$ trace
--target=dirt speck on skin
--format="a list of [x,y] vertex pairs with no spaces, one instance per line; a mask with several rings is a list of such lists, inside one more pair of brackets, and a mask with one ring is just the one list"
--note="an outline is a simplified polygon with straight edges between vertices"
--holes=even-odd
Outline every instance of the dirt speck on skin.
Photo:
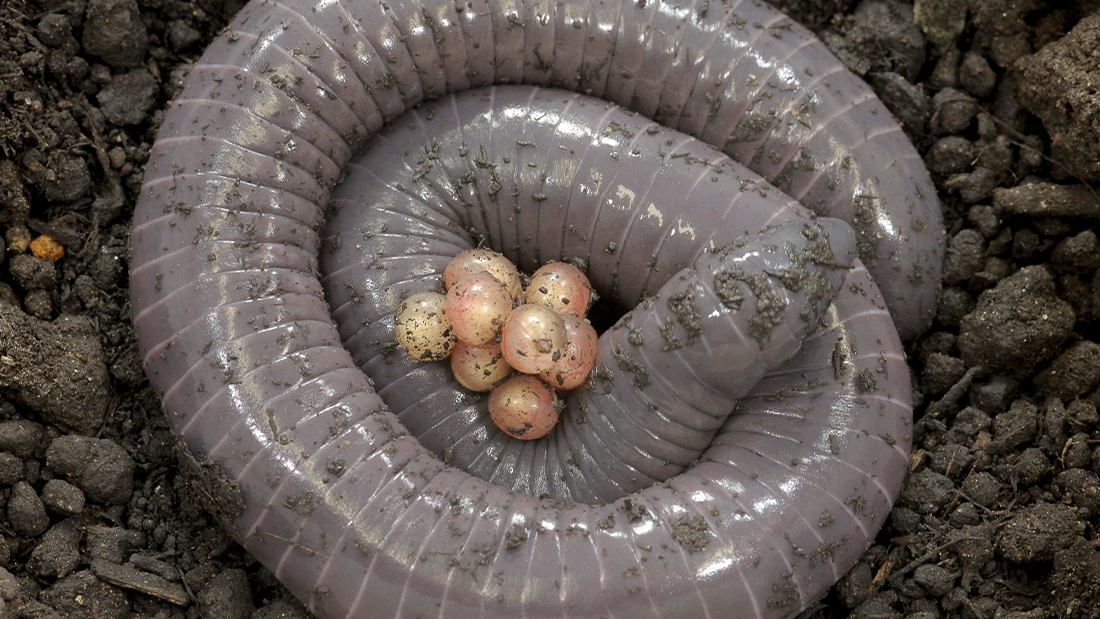
[[671,523],[673,539],[689,553],[696,553],[705,550],[709,541],[709,528],[703,516],[685,516]]
[[[923,2],[915,20],[911,3],[899,0],[783,0],[784,9],[814,29],[875,87],[927,159],[945,206],[950,252],[949,274],[931,331],[907,346],[918,390],[913,469],[902,496],[873,547],[805,619],[883,616],[933,618],[1092,619],[1100,605],[1100,561],[1094,524],[1100,515],[1100,377],[1095,368],[1100,348],[1100,282],[1096,230],[1100,195],[1083,181],[1100,179],[1095,94],[1100,18],[1081,19],[1094,3],[982,0],[961,11],[947,2]],[[98,617],[308,619],[308,611],[224,533],[201,499],[211,495],[182,471],[158,400],[145,383],[130,324],[126,275],[130,218],[151,143],[164,109],[188,69],[242,2],[211,0],[6,0],[0,11],[0,358],[0,617],[83,617],[94,606]],[[674,522],[677,539],[688,551],[705,549],[708,531],[702,517]],[[779,581],[761,594],[777,609],[798,603],[792,583]],[[613,515],[619,524],[637,524],[652,514],[628,498]],[[522,545],[530,531],[520,528],[504,542]],[[56,241],[64,254],[34,252]],[[80,466],[83,456],[101,464],[98,470]]]

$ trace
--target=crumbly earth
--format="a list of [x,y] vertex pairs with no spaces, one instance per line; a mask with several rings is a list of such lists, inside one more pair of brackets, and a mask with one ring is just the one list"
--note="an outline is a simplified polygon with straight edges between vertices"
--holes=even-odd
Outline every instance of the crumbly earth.
[[[1070,39],[1064,36],[1100,3],[998,0],[920,0],[917,11],[901,0],[786,0],[842,57],[873,84],[924,153],[943,197],[948,230],[945,288],[933,329],[908,347],[919,404],[910,479],[877,544],[805,618],[1028,619],[1097,617],[1100,606],[1100,556],[1096,523],[1100,513],[1100,247],[1095,230],[1100,214],[1100,196],[1077,178],[1094,172],[1100,122],[1095,114],[1098,21],[1083,21]],[[180,457],[135,352],[126,285],[128,226],[147,155],[163,111],[192,62],[240,5],[239,0],[3,0],[0,14],[0,283],[0,617],[33,618],[245,619],[306,618],[308,613],[221,531],[216,513],[232,512],[232,492],[212,467]]]

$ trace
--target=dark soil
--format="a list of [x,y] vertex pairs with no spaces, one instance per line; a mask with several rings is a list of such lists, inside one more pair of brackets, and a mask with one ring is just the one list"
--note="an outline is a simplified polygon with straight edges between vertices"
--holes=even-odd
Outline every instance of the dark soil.
[[[934,328],[908,347],[919,404],[909,482],[877,543],[808,617],[1029,619],[1100,617],[1100,474],[1100,239],[1100,195],[1085,182],[1100,180],[1100,17],[1088,18],[1098,1],[918,0],[918,11],[901,1],[791,0],[785,3],[878,91],[922,150],[942,193],[948,230],[945,287]],[[0,224],[5,244],[0,266],[0,618],[305,618],[309,614],[222,532],[179,466],[180,457],[136,356],[126,288],[128,223],[161,114],[189,66],[240,5],[234,0],[2,0],[0,4]]]

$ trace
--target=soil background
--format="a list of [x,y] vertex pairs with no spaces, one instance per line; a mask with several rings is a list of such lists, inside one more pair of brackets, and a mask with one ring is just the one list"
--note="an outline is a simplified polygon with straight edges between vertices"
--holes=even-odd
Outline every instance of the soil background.
[[[924,154],[944,202],[948,241],[943,297],[933,329],[908,346],[917,402],[914,449],[906,488],[875,546],[805,618],[1028,619],[1100,617],[1100,475],[1100,240],[1100,198],[1088,183],[1100,181],[1100,18],[1090,18],[1100,1],[968,0],[791,0],[783,6],[798,21],[815,30],[849,67],[870,81]],[[0,0],[0,316],[0,618],[285,619],[310,616],[268,573],[222,532],[169,432],[136,354],[127,290],[129,224],[147,156],[163,113],[189,68],[242,3],[236,0]]]

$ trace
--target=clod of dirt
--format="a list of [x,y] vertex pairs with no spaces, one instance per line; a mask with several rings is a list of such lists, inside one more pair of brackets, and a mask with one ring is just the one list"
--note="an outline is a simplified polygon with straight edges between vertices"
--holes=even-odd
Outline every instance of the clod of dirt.
[[251,594],[245,572],[240,569],[228,569],[212,578],[199,596],[199,604],[202,609],[202,616],[208,619],[247,619],[251,617],[254,609],[251,599]]
[[1096,53],[1100,46],[1100,14],[1094,14],[1081,20],[1064,38],[1044,46],[1038,53],[1020,59],[1016,65],[1019,70],[1017,94],[1023,106],[1040,118],[1051,137],[1054,156],[1077,176],[1088,181],[1100,181],[1100,99],[1096,95],[1096,84],[1100,77],[1100,57]]
[[1100,217],[1100,198],[1087,185],[1067,185],[1039,182],[997,189],[993,192],[993,207],[1006,214],[1061,217],[1065,216]]
[[910,81],[915,81],[925,60],[926,41],[920,28],[914,23],[913,10],[910,5],[894,0],[864,0],[842,24],[840,33],[829,31],[821,34],[825,43],[849,69],[860,75],[865,75],[870,72],[888,71],[898,73]]
[[975,99],[965,92],[952,88],[944,88],[934,95],[931,102],[933,113],[930,129],[934,135],[947,135],[963,133],[967,131],[973,123],[978,114],[979,108]]
[[1100,478],[1095,473],[1078,468],[1073,468],[1064,471],[1055,477],[1055,484],[1071,497],[1074,505],[1079,508],[1081,515],[1086,518],[1091,518],[1100,512]]
[[114,68],[130,68],[140,64],[144,56],[147,45],[147,35],[136,0],[91,0],[88,4],[83,30],[82,42],[85,52],[100,57]]
[[148,70],[141,68],[114,77],[96,96],[106,120],[118,126],[139,124],[144,122],[156,102],[158,88],[156,79]]
[[0,422],[0,451],[7,452],[20,458],[30,457],[38,447],[45,433],[41,425],[32,421],[23,419],[15,419],[7,421]]
[[135,463],[126,451],[110,440],[68,435],[54,439],[46,451],[46,466],[56,474],[65,476],[74,484],[83,490],[91,501],[108,505],[125,504],[131,496],[135,467]]
[[1057,551],[1067,548],[1074,540],[1085,531],[1085,525],[1076,509],[1060,504],[1039,503],[1019,512],[1007,522],[996,537],[996,548],[1004,558],[1015,563],[1027,563],[1052,559]]
[[1038,435],[1039,421],[1038,408],[1031,402],[1021,399],[1013,402],[1008,410],[999,414],[993,419],[992,428],[993,439],[988,448],[989,452],[997,454],[1006,453],[1033,440]]
[[927,514],[936,513],[954,499],[957,493],[957,489],[951,479],[930,469],[922,469],[910,477],[899,498],[898,504],[921,514]]
[[258,610],[253,614],[252,619],[312,619],[312,615],[308,614],[298,606],[285,602],[276,602]]
[[960,231],[949,240],[944,257],[943,274],[944,285],[959,285],[967,282],[977,274],[985,266],[986,258],[986,241],[977,230],[969,228]]
[[933,144],[927,155],[927,161],[930,171],[937,174],[946,176],[963,172],[969,168],[975,157],[975,145],[964,137],[952,135],[941,138]]
[[1048,368],[1040,372],[1034,379],[1039,393],[1044,396],[1053,396],[1068,400],[1084,394],[1100,382],[1100,345],[1088,340],[1083,340],[1072,345],[1057,357]]
[[924,135],[930,115],[930,99],[924,88],[909,81],[900,74],[891,71],[870,73],[867,77],[868,82],[872,85],[879,97],[890,110],[909,136],[914,139]]
[[129,600],[121,590],[101,581],[89,570],[83,570],[59,580],[39,595],[40,600],[56,609],[69,619],[127,619],[132,615]]
[[921,585],[930,594],[939,598],[952,589],[959,574],[957,571],[948,569],[938,565],[930,564],[926,564],[919,567],[914,571],[913,578],[916,583]]
[[85,502],[85,493],[77,487],[63,480],[53,479],[46,482],[41,493],[41,498],[47,509],[55,513],[66,516],[72,516],[82,512]]
[[81,561],[80,543],[83,536],[83,526],[87,525],[87,518],[70,518],[52,527],[41,538],[39,544],[35,547],[27,564],[28,571],[39,578],[57,578],[69,575],[78,567]]
[[999,282],[996,287],[985,291],[979,296],[977,307],[960,321],[958,346],[964,360],[970,365],[988,365],[1011,370],[1025,370],[1054,356],[1064,341],[1068,338],[1076,319],[1071,304],[1057,297],[1055,281],[1043,266],[1028,266]]
[[36,257],[30,254],[19,254],[12,257],[9,266],[9,272],[22,289],[30,291],[48,289],[56,285],[58,277],[56,267],[51,261]]
[[38,412],[51,423],[89,435],[102,426],[109,398],[108,371],[103,361],[104,353],[92,321],[86,317],[64,316],[50,322],[36,319],[7,304],[0,304],[0,392]]
[[49,519],[42,502],[31,485],[20,480],[11,489],[11,493],[7,503],[7,514],[9,522],[16,533],[25,537],[36,537],[45,532],[49,525]]

